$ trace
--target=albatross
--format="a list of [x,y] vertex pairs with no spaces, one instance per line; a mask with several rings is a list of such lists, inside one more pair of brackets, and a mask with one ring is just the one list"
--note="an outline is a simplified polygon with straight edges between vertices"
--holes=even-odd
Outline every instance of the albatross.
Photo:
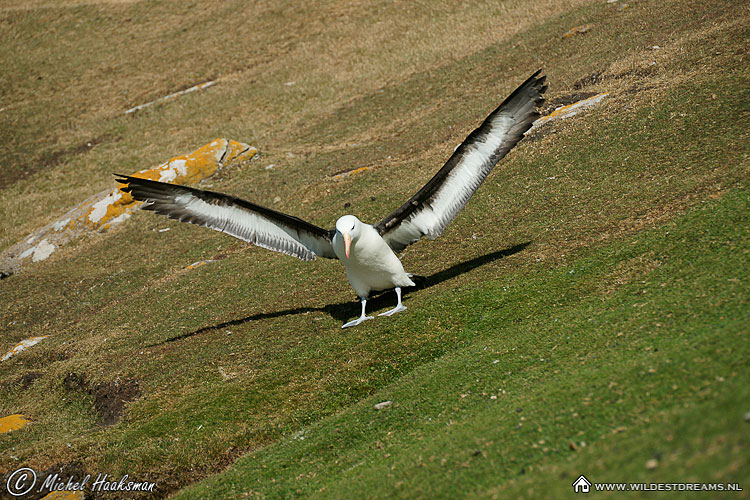
[[366,315],[366,302],[371,292],[394,289],[397,297],[397,306],[379,316],[389,316],[406,309],[402,302],[401,288],[415,285],[396,254],[424,236],[437,239],[465,205],[495,166],[522,138],[539,116],[537,109],[543,102],[546,78],[539,70],[531,76],[498,106],[457,148],[445,164],[415,195],[382,220],[373,225],[363,222],[353,215],[344,215],[338,219],[334,229],[327,230],[296,217],[273,210],[230,195],[118,174],[117,181],[124,185],[119,189],[131,194],[134,199],[145,202],[143,208],[176,220],[208,227],[261,247],[309,261],[317,257],[338,259],[343,263],[348,280],[361,301],[361,315],[356,319],[345,323],[342,328],[356,326],[374,317]]

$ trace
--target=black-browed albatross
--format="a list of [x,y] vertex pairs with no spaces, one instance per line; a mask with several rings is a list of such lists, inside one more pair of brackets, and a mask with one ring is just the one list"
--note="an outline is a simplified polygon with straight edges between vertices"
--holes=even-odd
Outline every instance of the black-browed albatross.
[[361,317],[344,324],[342,328],[355,326],[373,317],[365,315],[366,302],[370,292],[394,288],[397,295],[397,307],[379,315],[388,316],[405,309],[401,297],[401,287],[415,286],[396,254],[423,236],[433,239],[439,236],[468,201],[494,167],[522,137],[539,115],[536,108],[543,103],[542,94],[546,91],[545,78],[538,70],[522,84],[469,135],[440,170],[418,192],[399,208],[375,225],[366,224],[353,215],[345,215],[338,219],[335,229],[327,230],[300,219],[229,195],[117,174],[119,183],[126,184],[121,190],[130,193],[134,199],[146,202],[143,208],[178,220],[208,227],[262,247],[290,255],[306,261],[319,257],[339,259],[344,265],[348,280],[361,301]]

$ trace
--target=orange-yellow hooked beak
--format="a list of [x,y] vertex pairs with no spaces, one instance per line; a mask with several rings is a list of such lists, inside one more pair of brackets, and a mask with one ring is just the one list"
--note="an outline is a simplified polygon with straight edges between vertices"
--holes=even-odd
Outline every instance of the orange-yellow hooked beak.
[[344,233],[343,236],[344,241],[345,245],[345,252],[347,259],[349,258],[350,254],[351,241],[351,237],[348,233]]

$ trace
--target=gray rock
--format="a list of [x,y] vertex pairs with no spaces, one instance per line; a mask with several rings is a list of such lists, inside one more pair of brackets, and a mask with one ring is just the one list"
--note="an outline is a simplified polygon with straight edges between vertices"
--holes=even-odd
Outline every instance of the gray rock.
[[383,401],[385,402],[378,403],[374,405],[374,409],[377,410],[379,410],[384,409],[393,405],[393,402],[391,401]]

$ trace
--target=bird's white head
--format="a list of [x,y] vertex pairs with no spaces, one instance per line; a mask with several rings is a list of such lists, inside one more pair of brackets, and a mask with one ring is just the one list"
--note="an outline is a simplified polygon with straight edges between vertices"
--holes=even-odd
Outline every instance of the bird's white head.
[[360,235],[361,225],[361,221],[356,217],[352,215],[346,215],[341,217],[340,217],[336,223],[336,229],[342,236],[344,241],[346,257],[349,258],[352,241],[356,241]]

